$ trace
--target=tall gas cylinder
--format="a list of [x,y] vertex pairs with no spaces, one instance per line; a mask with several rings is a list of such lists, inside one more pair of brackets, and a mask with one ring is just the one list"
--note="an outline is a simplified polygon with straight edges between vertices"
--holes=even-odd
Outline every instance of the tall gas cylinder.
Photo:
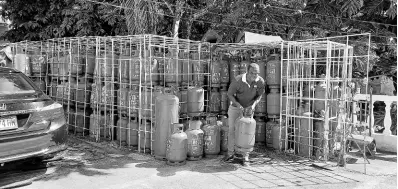
[[85,66],[86,68],[85,73],[86,71],[86,76],[91,77],[93,76],[95,68],[95,61],[96,57],[95,53],[95,48],[87,48],[86,51],[86,56],[85,54],[86,61],[85,59],[86,66]]
[[214,87],[220,87],[221,83],[221,68],[220,59],[217,57],[213,57],[213,60],[211,66],[211,86]]
[[123,83],[129,83],[130,77],[130,72],[133,70],[129,68],[131,67],[129,66],[133,66],[130,54],[130,49],[128,48],[124,49],[123,49],[120,55],[118,60],[120,65],[119,70],[120,68],[119,74],[120,72],[119,78],[120,76],[120,81]]
[[129,119],[127,126],[127,139],[126,139],[128,144],[132,146],[137,146],[138,144],[138,132],[139,124],[137,120],[139,119],[135,118],[130,120]]
[[265,116],[267,112],[267,95],[268,94],[264,93],[261,98],[259,103],[256,105],[254,115],[257,116]]
[[115,133],[116,135],[116,140],[120,141],[122,143],[126,143],[126,142],[128,127],[129,120],[128,117],[123,116],[122,115],[118,121],[117,120],[117,125]]
[[222,122],[222,126],[220,130],[220,138],[221,142],[220,147],[221,152],[224,153],[228,152],[228,137],[229,131],[228,118],[226,116],[222,116],[221,120]]
[[144,119],[149,119],[147,120],[154,119],[155,113],[154,114],[156,97],[162,94],[162,88],[159,86],[155,86],[153,89],[149,88],[142,88],[140,100],[141,102],[141,104],[140,109],[142,106],[144,110],[141,110],[141,117]]
[[188,101],[187,106],[188,116],[199,116],[204,110],[204,89],[200,87],[190,87],[188,88],[187,101]]
[[183,125],[181,124],[173,124],[174,130],[173,128],[174,132],[171,135],[167,141],[166,155],[167,161],[166,163],[169,165],[182,165],[186,164],[187,154],[188,143],[187,134],[183,132],[183,128],[182,130]]
[[179,91],[178,95],[180,104],[180,114],[182,115],[186,115],[188,112],[187,107],[188,109],[188,91],[186,87],[184,87]]
[[117,100],[117,108],[122,114],[122,112],[125,113],[128,107],[129,90],[129,86],[126,84],[121,84],[118,91]]
[[242,74],[247,73],[248,70],[247,69],[250,63],[251,63],[250,60],[250,54],[248,53],[246,54],[245,54],[240,63],[239,68],[239,74]]
[[204,67],[201,65],[206,63],[201,63],[201,61],[199,59],[199,53],[195,52],[196,53],[192,53],[192,58],[191,63],[192,61],[193,80],[194,84],[201,86],[204,84],[205,77],[204,76]]
[[72,97],[72,102],[75,102],[75,105],[80,108],[82,108],[90,106],[90,98],[92,89],[92,85],[87,78],[78,78],[77,82],[74,88],[71,89]]
[[230,72],[229,76],[230,78],[230,83],[231,83],[236,80],[236,78],[240,73],[239,69],[240,67],[238,60],[238,58],[236,57],[232,57],[230,60],[230,64],[229,69],[230,67]]
[[116,92],[115,87],[112,82],[106,82],[104,86],[102,86],[101,90],[100,105],[102,108],[106,108],[105,107],[109,110],[113,107],[115,102],[115,98],[117,94],[117,90]]
[[141,68],[142,68],[141,73],[141,83],[144,83],[148,85],[157,85],[159,81],[159,77],[158,70],[159,67],[157,59],[151,59],[150,56],[151,51],[147,50],[143,51],[140,52],[143,54],[141,54],[143,58],[141,60],[142,63]]
[[269,118],[274,117],[274,116],[279,117],[280,113],[280,104],[281,106],[280,100],[280,96],[279,89],[277,88],[271,88],[271,90],[269,94],[267,96],[267,113]]
[[[312,139],[313,133],[313,119],[311,119],[312,114],[310,108],[310,104],[306,103],[304,108],[304,112],[300,115],[306,118],[300,118],[299,121],[299,127],[298,131],[299,141],[299,152],[300,156],[307,157],[311,157],[313,153],[312,151],[313,141],[313,137]],[[296,123],[296,128],[297,126],[297,121]]]
[[304,99],[303,100],[304,103],[310,102],[311,101],[307,98],[313,98],[314,96],[314,92],[315,88],[314,83],[310,82],[311,83],[307,83],[304,87],[303,94]]
[[254,112],[248,108],[247,108],[243,110],[243,114],[240,118],[239,117],[235,123],[236,133],[235,145],[235,149],[237,152],[244,153],[248,153],[252,151],[255,143],[256,129],[256,122],[253,118],[253,114]]
[[266,78],[267,80],[266,75],[266,67],[267,57],[265,56],[263,57],[258,57],[256,58],[256,62],[259,66],[260,69],[259,76],[263,78],[265,82]]
[[77,46],[73,46],[71,49],[71,66],[70,73],[73,75],[81,75],[85,69],[85,59],[82,53],[80,48]]
[[264,120],[261,117],[257,117],[256,120],[256,134],[255,141],[256,143],[260,143],[265,144],[266,140],[266,124]]
[[202,130],[204,131],[204,153],[206,157],[213,157],[219,154],[220,152],[220,128],[217,124],[217,119],[211,119],[213,120],[207,122],[207,124],[203,126]]
[[[77,109],[77,111],[73,111],[74,112],[74,116],[69,117],[72,118],[72,122],[68,124],[74,128],[74,129],[76,133],[81,133],[86,132],[84,133],[89,133],[89,130],[90,116],[88,113],[88,111],[84,111],[83,109]],[[70,109],[71,111],[72,112],[72,109]]]
[[266,81],[268,86],[273,87],[280,87],[281,81],[281,69],[280,56],[277,54],[272,54],[268,57],[268,61],[266,67],[266,76],[267,74]]
[[[314,110],[319,112],[323,110],[324,112],[325,110],[325,101],[327,97],[326,94],[326,89],[327,87],[326,80],[322,80],[324,81],[320,81],[315,88],[315,98],[316,100],[314,102]],[[325,75],[322,75],[321,78],[325,78]]]
[[220,112],[221,108],[221,96],[220,92],[217,91],[217,88],[212,88],[212,90],[210,94],[209,105],[211,106],[209,106],[211,114],[212,113],[216,113],[218,114]]
[[94,111],[90,116],[89,135],[94,138],[99,137],[109,137],[113,134],[109,129],[105,129],[105,126],[109,126],[111,122],[111,116],[108,111],[106,114],[107,115],[102,115],[98,112]]
[[180,73],[182,73],[182,85],[186,86],[186,85],[190,84],[191,85],[193,80],[192,76],[192,72],[193,68],[192,63],[189,59],[190,57],[188,56],[190,56],[188,52],[180,52],[179,55],[180,59],[179,63],[181,64],[181,68]]
[[31,71],[31,65],[29,56],[24,51],[21,47],[17,47],[16,52],[14,59],[14,62],[15,68],[23,73],[28,76],[31,76],[32,72]]
[[[282,104],[281,102],[282,107],[282,111],[285,115],[286,113],[290,114],[294,113],[295,109],[296,107],[297,109],[297,98],[296,99],[292,98],[289,98],[289,100],[286,99],[288,99],[286,95],[288,93],[286,92],[285,95],[282,96]],[[292,92],[295,90],[292,88],[290,88],[289,91],[290,96],[288,97],[294,97],[297,93]],[[287,87],[283,87],[285,91],[286,91],[287,91]],[[287,110],[288,110],[290,111],[287,112]],[[299,96],[295,96],[297,97]]]
[[187,141],[188,145],[187,152],[187,159],[193,161],[199,160],[202,158],[203,154],[204,137],[204,133],[200,128],[202,124],[203,123],[199,120],[191,120],[193,121],[189,121],[189,129],[185,132],[187,136]]
[[[151,134],[152,130],[151,129],[151,124],[153,127],[153,123],[147,120],[141,120],[141,123],[139,127],[140,131],[140,149],[151,149]],[[154,148],[155,144],[154,143],[156,142],[154,142],[152,147]]]
[[[97,61],[98,61],[99,69],[100,73],[98,74],[97,72],[93,73],[98,77],[104,78],[107,80],[111,80],[112,76],[113,78],[117,78],[118,76],[118,56],[115,52],[111,50],[107,51],[103,50],[104,51],[100,52],[98,57],[96,57]],[[110,46],[109,49],[112,49]]]
[[313,131],[313,147],[314,145],[313,152],[314,150],[313,154],[319,157],[321,151],[325,150],[324,147],[325,139],[324,134],[325,130],[324,125],[324,121],[319,120],[315,120],[313,124],[314,124]]
[[61,102],[66,102],[70,100],[71,99],[70,96],[71,93],[70,92],[69,84],[67,80],[61,80],[61,82],[60,84],[56,86],[56,95],[57,101],[63,103]]
[[156,119],[155,125],[155,129],[153,146],[154,154],[155,158],[164,160],[166,157],[166,145],[167,139],[171,133],[171,123],[178,123],[178,119],[179,117],[178,112],[179,100],[177,96],[169,94],[162,94],[156,97],[155,119]]
[[178,84],[181,80],[179,75],[178,77],[178,55],[176,50],[174,49],[173,49],[168,53],[167,57],[168,59],[166,60],[164,69],[165,79],[166,85],[174,84]]
[[33,51],[27,52],[29,53],[30,63],[32,67],[32,69],[31,70],[33,75],[44,76],[47,71],[47,69],[46,58],[44,54],[43,56],[40,50],[41,49],[36,49]]
[[221,86],[225,87],[228,86],[229,80],[230,82],[229,73],[229,68],[228,57],[225,55],[223,55],[219,61],[220,63],[220,74]]
[[226,115],[228,111],[229,105],[229,100],[228,93],[227,89],[223,87],[224,88],[221,88],[220,92],[221,102],[220,111],[221,109],[221,114]]

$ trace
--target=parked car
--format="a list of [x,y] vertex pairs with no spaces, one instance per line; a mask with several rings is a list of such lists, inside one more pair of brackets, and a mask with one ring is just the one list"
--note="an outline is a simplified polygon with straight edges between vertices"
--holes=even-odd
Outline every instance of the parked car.
[[48,158],[60,151],[66,149],[67,133],[67,126],[64,111],[62,105],[55,102],[45,94],[34,84],[32,80],[22,73],[12,68],[0,67],[0,164],[7,162],[32,158]]

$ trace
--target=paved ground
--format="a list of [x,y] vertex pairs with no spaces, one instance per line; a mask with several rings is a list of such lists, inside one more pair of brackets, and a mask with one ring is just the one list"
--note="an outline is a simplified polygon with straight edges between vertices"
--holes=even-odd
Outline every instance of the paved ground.
[[327,166],[329,170],[318,167],[307,161],[296,161],[290,157],[269,152],[253,154],[254,163],[249,167],[243,167],[238,164],[227,164],[221,162],[222,156],[212,159],[205,159],[194,162],[190,161],[186,165],[177,167],[168,166],[164,162],[155,160],[149,155],[136,153],[126,150],[119,150],[109,147],[110,143],[91,143],[71,136],[68,150],[62,153],[53,161],[33,166],[29,164],[19,165],[11,165],[11,172],[0,173],[0,188],[18,187],[39,189],[78,188],[163,188],[176,189],[180,188],[201,189],[223,188],[227,189],[238,188],[360,188],[397,188],[397,163],[395,154],[378,154],[377,159],[371,159],[371,164],[367,164],[367,175],[363,174],[365,165],[359,163],[364,160],[360,160],[353,164],[348,164],[346,169]]

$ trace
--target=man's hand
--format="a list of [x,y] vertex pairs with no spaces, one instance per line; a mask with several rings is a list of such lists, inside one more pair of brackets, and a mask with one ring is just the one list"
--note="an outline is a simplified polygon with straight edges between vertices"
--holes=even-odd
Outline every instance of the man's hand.
[[237,108],[242,109],[243,109],[243,108],[240,103],[236,102],[235,105]]

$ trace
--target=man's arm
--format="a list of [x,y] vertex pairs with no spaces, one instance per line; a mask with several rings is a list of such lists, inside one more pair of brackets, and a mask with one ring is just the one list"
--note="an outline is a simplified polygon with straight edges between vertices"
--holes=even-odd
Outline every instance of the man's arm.
[[254,110],[255,107],[260,101],[262,97],[265,92],[265,83],[263,80],[261,85],[260,83],[260,86],[257,87],[259,87],[257,93],[256,97],[252,100],[251,105]]
[[235,95],[237,93],[238,85],[237,81],[233,81],[230,86],[228,90],[228,97],[231,101],[236,107],[240,108],[242,107],[238,101],[236,100]]

